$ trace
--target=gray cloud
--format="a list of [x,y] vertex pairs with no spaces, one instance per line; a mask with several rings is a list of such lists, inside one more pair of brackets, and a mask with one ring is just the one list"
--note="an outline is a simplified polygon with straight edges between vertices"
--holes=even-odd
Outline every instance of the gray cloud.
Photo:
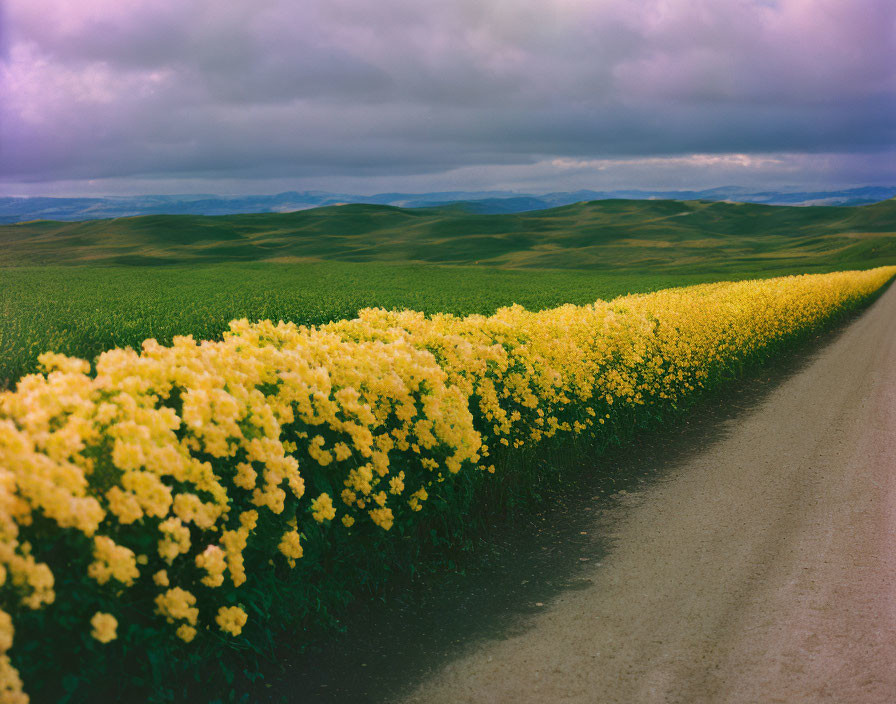
[[[0,65],[0,182],[43,191],[53,183],[122,179],[136,183],[243,183],[247,191],[264,182],[379,183],[462,178],[471,168],[521,182],[540,178],[545,188],[576,175],[586,187],[608,174],[549,167],[555,159],[606,160],[641,186],[652,172],[629,168],[645,157],[663,157],[681,175],[703,171],[716,177],[813,179],[820,170],[833,182],[896,180],[890,160],[873,157],[889,153],[896,143],[896,6],[889,0],[613,0],[457,0],[450,2],[331,0],[243,0],[225,3],[208,0],[79,0],[8,0],[3,18],[4,53]],[[677,158],[695,154],[778,154],[788,170],[764,160],[715,162]]]

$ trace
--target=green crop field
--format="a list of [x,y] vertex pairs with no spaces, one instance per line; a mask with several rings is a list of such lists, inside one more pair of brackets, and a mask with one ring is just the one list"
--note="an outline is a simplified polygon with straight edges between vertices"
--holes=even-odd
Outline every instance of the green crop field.
[[217,338],[231,320],[238,318],[283,320],[311,324],[352,317],[363,307],[410,308],[430,313],[493,313],[498,307],[515,303],[537,310],[565,303],[585,303],[628,293],[716,280],[718,275],[599,273],[585,271],[497,270],[484,268],[325,262],[292,264],[227,264],[186,267],[31,267],[0,269],[0,346],[0,385],[9,386],[23,374],[35,370],[39,353],[50,350],[88,358],[115,346],[137,346],[150,336],[168,343],[174,335],[192,334],[198,339]]
[[896,200],[869,206],[804,208],[679,201],[598,201],[531,213],[494,215],[473,214],[458,207],[405,209],[382,206],[337,206],[293,213],[218,217],[154,216],[74,223],[34,222],[0,227],[4,267],[0,267],[0,388],[10,386],[23,374],[36,370],[37,355],[48,349],[89,359],[114,346],[137,346],[149,336],[168,343],[174,335],[191,334],[201,339],[218,337],[232,318],[287,320],[308,325],[352,316],[362,307],[410,308],[430,313],[488,313],[515,302],[532,310],[694,283],[868,267],[896,262]]

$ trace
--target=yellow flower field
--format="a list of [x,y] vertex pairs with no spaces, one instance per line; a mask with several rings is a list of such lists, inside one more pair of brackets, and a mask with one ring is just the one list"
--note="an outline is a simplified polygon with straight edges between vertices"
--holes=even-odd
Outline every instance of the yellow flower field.
[[501,482],[502,456],[557,436],[610,431],[613,425],[651,409],[672,408],[697,391],[736,374],[744,366],[866,301],[896,274],[896,266],[870,270],[702,285],[537,312],[510,306],[490,316],[461,317],[366,309],[357,318],[311,328],[285,323],[234,321],[220,342],[177,338],[169,348],[147,339],[140,351],[117,349],[103,353],[94,363],[47,352],[40,358],[46,373],[25,376],[0,402],[0,702],[27,702],[13,659],[15,619],[32,610],[79,609],[56,599],[61,568],[90,586],[90,612],[81,614],[84,632],[100,643],[111,643],[130,628],[119,604],[138,604],[154,628],[189,643],[199,637],[238,638],[251,617],[241,589],[260,569],[287,570],[304,558],[310,536],[342,534],[352,540],[412,523],[457,473],[488,472]]

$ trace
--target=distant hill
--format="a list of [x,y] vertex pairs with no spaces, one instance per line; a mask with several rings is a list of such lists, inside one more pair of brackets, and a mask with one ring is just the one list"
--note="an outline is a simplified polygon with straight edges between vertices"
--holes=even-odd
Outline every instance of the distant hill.
[[370,196],[330,193],[317,191],[287,192],[273,195],[225,196],[203,194],[195,195],[104,197],[100,198],[0,197],[0,224],[44,219],[66,221],[162,214],[220,215],[275,212],[280,213],[331,205],[350,203],[389,205],[408,208],[439,206],[464,202],[470,204],[470,209],[485,214],[525,212],[602,199],[656,199],[703,200],[800,205],[855,205],[879,202],[896,196],[895,187],[869,187],[820,192],[758,191],[735,187],[688,191],[649,191],[645,190],[561,192],[537,195],[502,191],[456,191],[417,194],[387,193]]
[[107,264],[152,265],[233,261],[281,261],[322,260],[483,264],[505,267],[571,268],[609,270],[619,267],[657,271],[684,268],[695,272],[860,267],[896,262],[896,199],[865,206],[819,206],[797,207],[703,201],[613,199],[587,202],[531,212],[494,214],[477,212],[475,203],[413,209],[382,205],[356,204],[316,208],[289,213],[216,216],[158,215],[69,223],[44,221],[0,226],[3,265],[44,264]]

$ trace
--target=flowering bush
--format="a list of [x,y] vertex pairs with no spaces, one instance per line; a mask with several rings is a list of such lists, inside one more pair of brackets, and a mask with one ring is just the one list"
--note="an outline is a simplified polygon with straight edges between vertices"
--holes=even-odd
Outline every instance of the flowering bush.
[[[498,471],[494,456],[559,435],[594,432],[644,408],[674,407],[693,392],[737,371],[742,364],[866,301],[896,273],[896,266],[874,270],[703,285],[538,312],[510,306],[491,316],[462,317],[366,309],[357,318],[316,327],[235,320],[220,342],[180,337],[169,348],[147,339],[140,352],[117,348],[100,355],[95,364],[49,352],[40,357],[45,372],[22,377],[15,390],[0,397],[0,702],[25,702],[20,679],[9,657],[16,617],[30,610],[68,610],[99,643],[110,643],[129,628],[127,613],[141,612],[148,627],[190,643],[201,633],[237,638],[250,619],[243,586],[252,578],[245,562],[287,571],[304,558],[310,534],[324,543],[340,534],[349,541],[414,522],[422,507],[459,473]],[[54,603],[60,571],[89,585],[89,597],[78,603]]]

